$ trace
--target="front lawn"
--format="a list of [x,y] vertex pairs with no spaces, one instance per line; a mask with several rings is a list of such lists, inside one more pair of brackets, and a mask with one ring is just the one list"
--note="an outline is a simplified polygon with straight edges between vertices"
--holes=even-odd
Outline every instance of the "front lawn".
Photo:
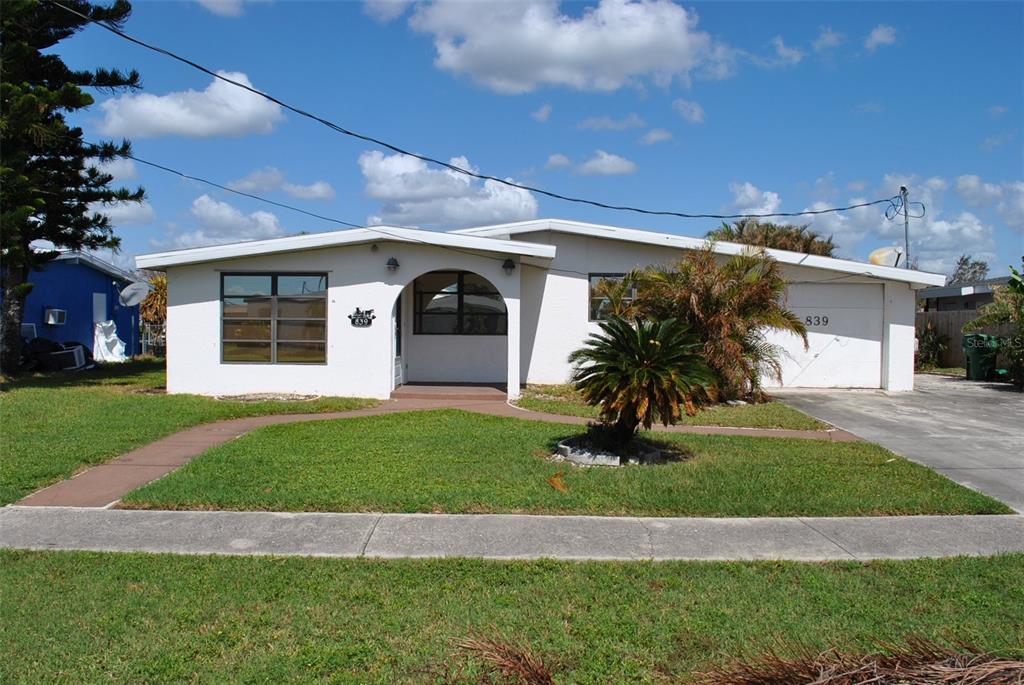
[[374,401],[345,398],[324,398],[307,402],[235,402],[191,395],[165,395],[160,390],[165,384],[163,360],[110,365],[80,372],[28,375],[4,382],[0,396],[0,505],[14,501],[40,488],[67,477],[83,467],[102,462],[177,431],[199,424],[224,419],[266,414],[341,411],[372,405]]
[[[699,411],[695,417],[684,416],[679,420],[680,425],[806,430],[825,430],[827,425],[797,410],[775,401],[760,404],[728,405],[718,405]],[[586,404],[576,390],[568,385],[531,385],[523,388],[521,397],[515,403],[525,409],[545,413],[593,418],[598,416],[597,408]]]
[[918,373],[947,376],[952,376],[962,378],[966,378],[966,369],[963,367],[930,367],[919,370]]
[[973,643],[978,648],[1024,657],[1024,555],[867,563],[499,562],[476,560],[359,560],[0,551],[0,681],[11,683],[65,682],[70,683],[439,683],[441,674],[470,664],[461,683],[479,682],[473,663],[458,654],[453,642],[472,634],[496,635],[527,645],[550,663],[557,684],[676,683],[700,667],[769,650],[792,652],[795,648],[867,650],[912,636]]
[[[665,465],[616,468],[583,468],[547,459],[558,440],[583,431],[582,427],[443,410],[265,427],[209,451],[177,471],[124,497],[123,507],[306,511],[491,512],[665,516],[770,516],[1009,513],[1005,506],[873,444],[794,439],[656,433],[651,438],[668,441],[693,454],[689,460]],[[551,486],[557,473],[565,491]]]

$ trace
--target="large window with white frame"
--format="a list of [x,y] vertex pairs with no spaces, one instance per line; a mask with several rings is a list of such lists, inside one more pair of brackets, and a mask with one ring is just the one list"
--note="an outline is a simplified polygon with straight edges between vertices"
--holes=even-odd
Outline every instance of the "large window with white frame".
[[222,330],[221,351],[222,361],[228,363],[284,364],[326,364],[327,308],[327,273],[248,273],[225,273],[221,275]]

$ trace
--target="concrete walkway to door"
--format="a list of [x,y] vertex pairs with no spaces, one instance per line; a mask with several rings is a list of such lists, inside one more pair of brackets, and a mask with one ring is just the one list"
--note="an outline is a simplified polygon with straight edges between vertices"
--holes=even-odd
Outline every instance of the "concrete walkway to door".
[[1024,513],[1024,395],[1006,384],[976,383],[959,378],[918,374],[913,392],[892,393],[862,390],[774,390],[776,398],[814,417],[842,428],[929,467],[954,481],[1000,500],[1020,513]]
[[[407,386],[392,399],[374,407],[345,412],[269,415],[229,420],[200,425],[163,438],[33,493],[16,504],[28,506],[105,507],[117,502],[123,495],[173,471],[207,450],[263,426],[297,422],[352,418],[398,412],[449,408],[514,418],[580,425],[589,422],[584,418],[532,412],[507,404],[504,393],[493,388],[465,386]],[[707,426],[656,426],[658,430],[687,433],[779,437],[827,440],[854,441],[860,439],[842,430],[818,431],[730,428]]]

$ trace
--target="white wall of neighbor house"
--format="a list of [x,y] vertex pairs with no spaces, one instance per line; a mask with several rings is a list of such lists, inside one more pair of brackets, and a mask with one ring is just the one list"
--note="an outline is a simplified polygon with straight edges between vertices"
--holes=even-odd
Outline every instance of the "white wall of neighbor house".
[[[767,386],[800,387],[855,387],[906,390],[913,389],[914,292],[909,285],[819,269],[787,265],[782,268],[792,284],[787,293],[787,306],[803,320],[808,330],[808,349],[797,335],[771,333],[768,340],[783,347],[781,384],[770,378],[764,379]],[[522,381],[540,384],[567,382],[572,370],[566,358],[589,334],[600,331],[597,323],[589,321],[589,273],[621,273],[654,263],[669,263],[682,255],[679,249],[546,231],[516,235],[517,240],[557,245],[557,255],[547,272],[524,267],[523,281],[523,310]]]
[[[509,313],[509,332],[519,331],[520,268],[507,275],[501,266],[505,256],[459,252],[431,246],[381,241],[375,249],[367,244],[228,260],[168,268],[168,392],[225,395],[269,392],[335,395],[387,398],[394,386],[394,337],[391,318],[396,298],[419,274],[444,269],[472,271],[488,279],[501,293]],[[328,276],[327,355],[326,364],[276,364],[224,363],[221,359],[220,274],[234,272],[326,272]],[[404,330],[403,356],[410,353],[417,360],[409,370],[428,380],[467,380],[455,374],[467,369],[483,380],[508,382],[511,397],[519,394],[519,336],[414,336],[409,325]],[[353,328],[348,317],[356,308],[373,309],[377,318],[369,328]],[[399,261],[399,269],[390,272],[384,264],[391,256]],[[496,366],[511,357],[514,363]],[[412,298],[403,298],[410,308]],[[503,354],[495,346],[505,346]]]

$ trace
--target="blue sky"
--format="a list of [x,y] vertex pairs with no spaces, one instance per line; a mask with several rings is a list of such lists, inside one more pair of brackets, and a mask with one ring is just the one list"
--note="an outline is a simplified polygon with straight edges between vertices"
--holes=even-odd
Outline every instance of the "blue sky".
[[[699,213],[795,211],[891,196],[906,182],[913,198],[927,203],[927,217],[912,222],[912,249],[922,268],[946,272],[960,252],[986,258],[1000,274],[1024,252],[1024,155],[1022,149],[1024,3],[695,3],[609,1],[584,3],[334,2],[207,0],[200,2],[138,2],[125,30],[341,124],[421,153],[559,192],[621,204]],[[559,217],[700,236],[716,225],[715,221],[653,218],[569,204],[458,177],[337,134],[182,65],[92,27],[56,47],[72,67],[131,66],[142,72],[144,88],[138,95],[96,94],[97,104],[77,119],[89,140],[127,136],[139,157],[353,223],[380,222],[441,229],[536,217]],[[150,198],[146,207],[107,207],[123,240],[123,261],[140,252],[338,228],[330,224],[136,165],[121,164],[111,169],[125,184],[143,184]],[[815,230],[836,236],[841,255],[862,260],[875,247],[902,243],[902,225],[886,221],[875,208],[813,220]]]

